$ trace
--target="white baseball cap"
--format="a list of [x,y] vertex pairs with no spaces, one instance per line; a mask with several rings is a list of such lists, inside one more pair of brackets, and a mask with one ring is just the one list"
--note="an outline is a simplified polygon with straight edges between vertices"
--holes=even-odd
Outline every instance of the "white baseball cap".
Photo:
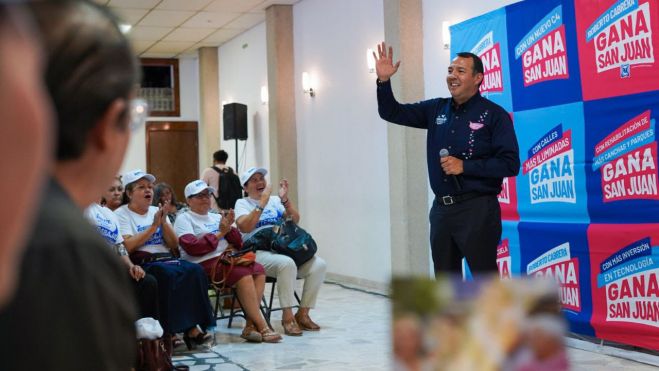
[[254,174],[259,173],[263,175],[263,176],[267,175],[268,171],[264,168],[255,167],[251,167],[241,174],[240,179],[241,185],[245,185]]
[[196,195],[207,189],[212,193],[216,191],[214,187],[210,186],[202,180],[196,180],[187,184],[184,190],[184,194],[186,198]]
[[156,178],[152,175],[147,173],[140,169],[135,169],[130,171],[123,174],[121,178],[122,183],[125,188],[129,184],[139,180],[142,178],[145,178],[151,182],[155,182]]

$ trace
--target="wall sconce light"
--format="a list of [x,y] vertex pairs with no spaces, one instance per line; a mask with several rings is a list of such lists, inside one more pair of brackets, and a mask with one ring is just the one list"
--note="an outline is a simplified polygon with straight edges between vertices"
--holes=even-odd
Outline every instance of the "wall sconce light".
[[373,56],[374,51],[370,48],[368,48],[366,53],[367,57],[367,64],[369,73],[374,73],[375,71],[375,59]]
[[307,72],[303,72],[302,75],[302,84],[304,92],[309,94],[310,98],[315,96],[315,92],[313,88],[313,85],[311,77]]
[[450,32],[449,28],[452,22],[444,21],[442,23],[442,38],[443,48],[446,49],[450,49],[450,45],[451,39]]
[[267,105],[269,101],[269,97],[268,88],[267,86],[262,86],[261,89],[260,93],[261,101],[263,105]]
[[120,23],[119,26],[119,28],[122,34],[128,34],[132,28],[132,25],[125,23]]

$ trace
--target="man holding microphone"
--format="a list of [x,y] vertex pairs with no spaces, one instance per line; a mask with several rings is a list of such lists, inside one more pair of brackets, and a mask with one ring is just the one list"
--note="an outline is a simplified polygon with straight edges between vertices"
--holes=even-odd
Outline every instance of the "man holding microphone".
[[496,249],[501,237],[501,212],[497,198],[504,177],[517,176],[520,166],[518,145],[510,116],[502,107],[482,97],[478,91],[483,78],[483,64],[479,57],[471,53],[458,53],[448,68],[447,83],[451,98],[435,98],[412,104],[400,104],[394,97],[389,79],[397,72],[400,62],[393,64],[393,50],[383,43],[378,46],[376,61],[378,110],[381,118],[393,123],[427,130],[427,160],[430,182],[435,198],[430,213],[430,237],[435,273],[461,273],[461,258],[465,258],[474,274],[496,272]]

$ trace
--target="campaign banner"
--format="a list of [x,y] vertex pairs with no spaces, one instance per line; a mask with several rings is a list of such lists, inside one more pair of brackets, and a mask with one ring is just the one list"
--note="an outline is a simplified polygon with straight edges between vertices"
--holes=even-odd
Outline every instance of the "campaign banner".
[[[517,190],[517,182],[516,177],[504,177],[502,183],[501,190],[497,197],[501,208],[501,216],[502,220],[519,221]],[[509,114],[514,124],[514,114]]]
[[502,239],[497,247],[497,256],[496,261],[499,274],[501,279],[509,279],[512,277],[511,268],[512,263],[510,253],[510,243],[508,238]]
[[585,100],[590,100],[650,91],[659,89],[659,67],[656,53],[659,47],[659,0],[575,0],[578,43],[583,94]]
[[481,95],[493,101],[501,106],[508,112],[512,112],[512,98],[511,94],[508,55],[508,47],[506,27],[506,10],[502,8],[497,10],[452,26],[450,27],[451,39],[451,59],[455,58],[458,52],[472,52],[481,58],[484,68],[484,75],[480,90]]
[[575,223],[571,224],[549,223],[519,222],[519,229],[521,260],[521,266],[525,276],[547,278],[554,280],[559,285],[559,297],[563,311],[573,331],[592,335],[592,329],[589,323],[592,306],[590,294],[590,267],[587,238],[587,232],[588,224]]
[[520,268],[520,248],[518,228],[518,222],[510,221],[502,221],[502,236],[501,241],[497,249],[497,265],[499,272],[501,278],[519,277],[521,275]]
[[519,220],[519,215],[517,209],[518,202],[517,199],[517,182],[515,177],[511,178],[507,177],[503,179],[501,192],[498,195],[498,200],[500,204],[501,210],[501,216],[502,220]]
[[652,349],[659,350],[659,232],[659,225],[640,224],[636,225],[600,225],[591,225],[588,231],[591,255],[591,268],[592,272],[591,283],[593,295],[593,312],[592,323],[597,337]]
[[[496,261],[499,277],[502,279],[509,279],[515,277],[520,277],[520,249],[518,231],[517,227],[519,223],[511,221],[502,221],[502,236],[497,248],[497,256]],[[463,278],[467,280],[472,280],[473,278],[471,271],[464,257],[462,260]]]
[[656,118],[659,113],[659,93],[645,93],[633,96],[613,98],[600,101],[586,102],[584,106],[586,130],[589,134],[586,140],[586,144],[589,162],[588,171],[589,209],[592,221],[606,223],[638,223],[659,222],[659,167],[656,136]]
[[556,0],[547,0],[540,2],[520,2],[507,7],[507,24],[508,38],[510,45],[509,52],[513,101],[513,106],[516,111],[546,106],[576,102],[582,100],[576,34],[574,7],[573,3]]
[[579,277],[579,259],[570,257],[570,245],[568,241],[558,246],[552,248],[527,264],[526,269],[526,275],[538,278],[551,278],[556,280],[560,287],[559,296],[562,306],[567,309],[580,313],[582,307],[581,302],[580,284]]
[[586,186],[584,167],[584,131],[582,102],[567,105],[524,111],[516,113],[516,125],[522,168],[517,178],[519,203],[518,207],[521,220],[531,220],[552,222],[557,220],[579,222],[588,222]]

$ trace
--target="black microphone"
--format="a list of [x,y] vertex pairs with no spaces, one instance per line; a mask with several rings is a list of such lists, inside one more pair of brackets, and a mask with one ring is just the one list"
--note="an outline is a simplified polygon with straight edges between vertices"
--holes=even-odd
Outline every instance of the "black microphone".
[[[449,175],[453,180],[454,185],[457,190],[458,191],[462,191],[462,188],[460,183],[456,175]],[[449,152],[447,149],[443,148],[442,148],[439,153],[440,158],[444,158],[449,156]]]

